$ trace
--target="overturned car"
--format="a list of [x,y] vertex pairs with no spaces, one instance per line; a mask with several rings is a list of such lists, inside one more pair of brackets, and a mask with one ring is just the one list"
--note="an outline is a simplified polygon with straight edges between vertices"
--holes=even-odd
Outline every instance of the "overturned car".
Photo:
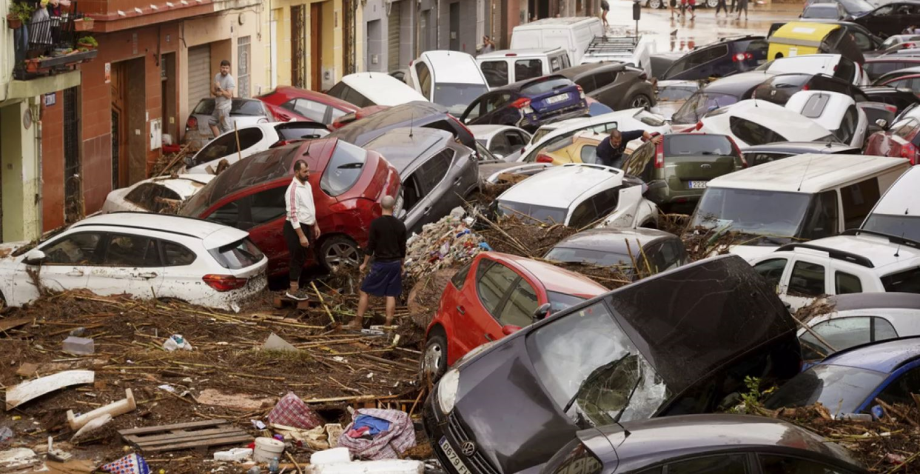
[[537,469],[581,429],[660,416],[712,412],[730,395],[744,388],[745,376],[787,380],[799,371],[802,359],[794,321],[769,285],[740,257],[725,256],[705,260],[648,278],[569,308],[496,342],[470,352],[443,376],[426,402],[424,424],[438,458],[451,474],[495,474]]

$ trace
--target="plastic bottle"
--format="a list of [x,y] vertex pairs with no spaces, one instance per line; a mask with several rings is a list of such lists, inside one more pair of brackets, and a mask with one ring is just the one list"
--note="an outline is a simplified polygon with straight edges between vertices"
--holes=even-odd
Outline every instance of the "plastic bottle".
[[279,459],[275,456],[270,463],[269,466],[269,473],[272,474],[278,474],[279,472]]

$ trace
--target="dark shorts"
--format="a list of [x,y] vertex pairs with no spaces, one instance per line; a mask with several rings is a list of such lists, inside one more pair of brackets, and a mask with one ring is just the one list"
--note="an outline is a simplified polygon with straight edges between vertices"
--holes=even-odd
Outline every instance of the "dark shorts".
[[371,266],[371,271],[364,280],[361,287],[361,291],[377,297],[389,296],[394,297],[401,295],[402,291],[401,281],[402,267],[400,260],[389,262],[373,262]]

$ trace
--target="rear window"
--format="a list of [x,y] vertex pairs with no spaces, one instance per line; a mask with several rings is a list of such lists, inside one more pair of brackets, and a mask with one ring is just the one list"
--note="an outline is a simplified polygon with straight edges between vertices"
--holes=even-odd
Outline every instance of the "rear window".
[[252,241],[248,237],[239,241],[214,249],[210,249],[209,252],[222,267],[233,270],[243,269],[259,263],[264,258],[263,254]]
[[730,117],[730,128],[732,133],[750,146],[778,142],[785,142],[789,140],[774,131],[754,122],[738,117]]
[[194,115],[211,115],[214,109],[215,103],[214,99],[203,99],[198,103],[193,112]]
[[887,275],[881,279],[886,292],[920,293],[920,268],[914,268],[912,269]]
[[713,135],[677,134],[665,136],[664,145],[664,152],[666,156],[697,155],[716,155],[725,156],[734,154],[734,150],[729,139],[725,136]]
[[349,143],[339,140],[328,165],[323,174],[320,184],[321,189],[329,195],[335,197],[347,191],[355,184],[362,173],[367,154],[365,150]]
[[261,116],[265,115],[265,110],[262,105],[262,102],[257,100],[233,100],[231,104],[231,115],[254,116]]
[[521,203],[503,200],[498,202],[498,212],[502,215],[516,217],[526,222],[528,217],[540,222],[551,224],[564,224],[567,216],[567,209],[541,206],[527,203]]
[[822,4],[824,5],[816,5],[809,7],[807,7],[802,17],[804,18],[821,19],[838,19],[838,11],[836,5]]
[[553,91],[555,89],[573,85],[572,81],[566,78],[557,77],[547,79],[533,82],[525,86],[521,90],[522,93],[533,94],[533,95],[542,94]]
[[817,94],[811,96],[806,102],[801,114],[807,118],[816,119],[821,117],[826,107],[830,100],[830,95]]
[[657,94],[658,101],[673,101],[686,100],[693,95],[693,93],[699,90],[699,86],[672,86],[660,87]]

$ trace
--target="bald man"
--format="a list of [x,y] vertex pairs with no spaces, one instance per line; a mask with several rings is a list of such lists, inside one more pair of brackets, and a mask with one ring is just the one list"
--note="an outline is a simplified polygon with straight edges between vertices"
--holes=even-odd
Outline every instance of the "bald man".
[[355,320],[349,325],[355,329],[361,329],[368,304],[369,295],[386,298],[386,325],[391,326],[395,314],[396,298],[402,294],[401,282],[403,265],[406,254],[407,231],[403,222],[392,215],[396,201],[392,196],[385,196],[381,201],[382,215],[372,221],[364,261],[360,266],[360,272],[364,272],[372,255],[374,259],[370,272],[362,283],[358,308]]
[[633,140],[640,138],[647,140],[652,139],[653,142],[658,143],[663,139],[660,135],[653,138],[649,132],[640,130],[622,132],[614,128],[610,133],[608,139],[602,141],[596,148],[596,164],[617,168],[621,170],[624,160],[623,154],[627,143]]

